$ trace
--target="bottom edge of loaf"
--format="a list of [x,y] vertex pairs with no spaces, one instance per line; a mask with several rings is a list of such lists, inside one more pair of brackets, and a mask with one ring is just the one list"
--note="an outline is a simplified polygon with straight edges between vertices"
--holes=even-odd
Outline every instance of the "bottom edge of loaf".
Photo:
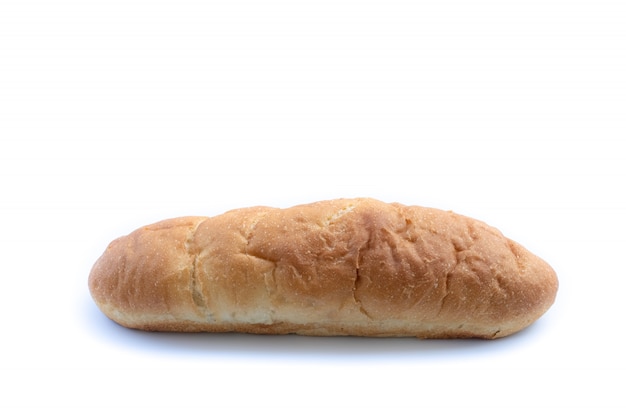
[[530,324],[512,326],[494,325],[489,326],[464,323],[454,325],[437,323],[410,323],[398,320],[389,320],[373,322],[353,323],[339,323],[335,322],[321,323],[294,323],[277,321],[269,323],[217,322],[212,323],[159,317],[148,319],[144,317],[135,321],[109,315],[110,319],[127,328],[155,332],[217,333],[241,333],[267,335],[282,335],[293,334],[307,336],[347,336],[370,337],[412,337],[422,339],[467,339],[471,338],[488,339],[497,339],[518,332]]
[[188,327],[184,324],[152,324],[128,328],[145,331],[156,332],[199,333],[236,333],[266,335],[295,335],[315,337],[361,337],[384,338],[407,338],[430,339],[495,339],[512,334],[504,333],[498,329],[487,333],[444,329],[438,329],[415,331],[400,331],[390,330],[378,331],[355,329],[347,330],[341,326],[333,327],[312,327],[272,325],[268,326],[254,324],[247,326],[238,326],[234,328],[227,326],[217,326],[209,328],[201,328],[192,325]]

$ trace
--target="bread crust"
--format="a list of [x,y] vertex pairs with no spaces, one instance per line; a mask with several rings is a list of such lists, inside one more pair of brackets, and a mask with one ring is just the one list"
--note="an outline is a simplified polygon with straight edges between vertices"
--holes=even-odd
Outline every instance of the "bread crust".
[[155,331],[202,332],[241,332],[267,334],[297,333],[306,335],[411,336],[422,338],[499,338],[521,330],[539,318],[554,302],[558,286],[556,274],[548,264],[485,223],[453,213],[430,208],[385,203],[371,199],[338,199],[280,209],[267,207],[254,207],[235,210],[213,217],[186,217],[167,220],[142,228],[112,242],[94,266],[89,277],[89,289],[99,308],[111,319],[126,327]]

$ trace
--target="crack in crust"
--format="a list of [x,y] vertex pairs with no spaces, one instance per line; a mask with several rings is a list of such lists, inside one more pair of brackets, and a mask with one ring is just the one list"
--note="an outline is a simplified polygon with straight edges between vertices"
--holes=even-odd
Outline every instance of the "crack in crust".
[[358,293],[363,284],[363,278],[360,273],[360,268],[362,253],[364,249],[367,250],[370,246],[371,237],[371,233],[370,233],[367,240],[364,245],[358,248],[355,261],[356,262],[355,269],[354,281],[352,291],[353,301],[358,305],[359,311],[369,319],[373,319],[372,317],[364,307]]
[[357,205],[358,204],[349,204],[343,208],[339,210],[333,215],[329,216],[324,220],[323,225],[326,227],[333,225],[335,222],[345,215],[349,213],[355,209]]
[[207,219],[205,219],[198,222],[190,231],[185,243],[185,247],[191,259],[190,266],[190,286],[193,303],[200,309],[205,317],[210,317],[211,315],[208,309],[207,303],[197,276],[197,271],[199,251],[194,249],[194,243],[196,232]]
[[[243,248],[243,253],[250,262],[260,261],[272,263],[271,273],[263,275],[263,284],[266,295],[272,306],[273,304],[271,301],[275,291],[276,281],[276,270],[277,266],[275,262],[256,254],[251,254],[248,250],[255,231],[257,226],[268,214],[271,211],[269,210],[259,214],[248,226],[246,232],[242,231],[241,233],[245,241]],[[274,323],[274,308],[270,307],[268,311],[270,316],[270,322]],[[246,280],[249,280],[249,268],[246,268]]]
[[519,249],[514,242],[509,239],[505,239],[508,247],[511,252],[516,263],[517,268],[518,270],[518,274],[522,275],[522,274],[524,270],[524,265],[520,258],[520,253]]
[[[446,307],[446,303],[452,294],[451,291],[451,286],[454,273],[460,266],[468,264],[467,260],[470,258],[466,255],[471,251],[475,244],[478,237],[473,225],[469,222],[465,222],[465,226],[469,237],[469,243],[458,239],[453,238],[451,241],[454,257],[454,264],[450,266],[443,279],[443,287],[442,291],[444,295],[441,299],[437,316],[439,316]],[[474,269],[469,265],[470,270]]]
[[444,285],[444,287],[442,291],[444,295],[441,300],[440,302],[439,309],[437,313],[438,317],[444,309],[447,299],[448,298],[450,294],[450,289],[449,291],[451,277],[453,270],[452,270],[448,272],[447,272],[443,281]]

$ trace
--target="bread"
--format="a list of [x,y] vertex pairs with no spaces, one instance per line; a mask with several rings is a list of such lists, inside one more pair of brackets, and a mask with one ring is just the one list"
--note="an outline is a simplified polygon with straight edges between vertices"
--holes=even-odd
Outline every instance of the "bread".
[[108,317],[126,327],[154,331],[199,332],[241,332],[267,334],[386,336],[410,336],[422,338],[499,338],[521,330],[539,318],[554,302],[558,285],[556,274],[548,264],[486,224],[460,215],[435,209],[386,203],[371,199],[339,199],[281,209],[262,207],[238,209],[213,217],[186,217],[167,220],[142,228],[112,242],[94,266],[89,277],[89,288],[95,302]]

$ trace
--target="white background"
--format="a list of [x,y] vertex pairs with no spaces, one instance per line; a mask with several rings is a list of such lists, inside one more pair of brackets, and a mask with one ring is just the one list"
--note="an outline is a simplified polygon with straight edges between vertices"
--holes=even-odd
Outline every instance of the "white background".
[[[27,415],[35,408],[101,415],[139,415],[148,410],[169,415],[186,412],[232,414],[243,411],[288,415],[479,412],[511,415],[548,415],[581,409],[596,415],[624,415],[624,290],[626,156],[622,144],[626,138],[626,4],[621,1],[168,1],[0,1],[0,279],[0,408],[2,415]],[[528,330],[498,341],[425,341],[405,339],[317,338],[286,336],[148,334],[124,329],[107,320],[91,301],[86,285],[90,268],[111,240],[153,221],[184,215],[215,215],[232,208],[254,205],[287,206],[329,198],[359,196],[448,209],[484,220],[547,260],[558,272],[561,287],[554,307]]]

